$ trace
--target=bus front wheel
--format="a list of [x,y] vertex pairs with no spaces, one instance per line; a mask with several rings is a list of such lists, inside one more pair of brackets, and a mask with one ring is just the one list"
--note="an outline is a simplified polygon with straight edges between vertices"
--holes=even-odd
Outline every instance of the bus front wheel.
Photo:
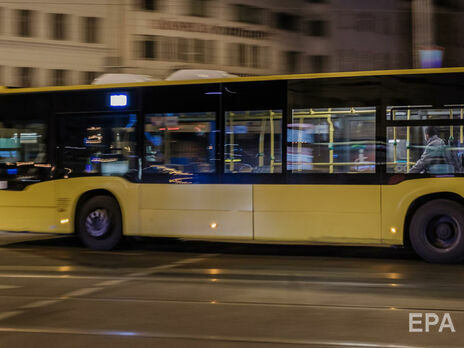
[[79,210],[77,218],[77,234],[80,240],[87,246],[96,250],[110,250],[116,247],[120,242],[122,238],[122,221],[120,209],[116,200],[109,196],[94,196],[86,201]]
[[464,257],[464,207],[459,203],[454,201],[443,199],[437,199],[426,203],[419,208],[414,214],[410,224],[410,239],[412,246],[416,253],[428,262],[439,263],[452,263],[461,261]]

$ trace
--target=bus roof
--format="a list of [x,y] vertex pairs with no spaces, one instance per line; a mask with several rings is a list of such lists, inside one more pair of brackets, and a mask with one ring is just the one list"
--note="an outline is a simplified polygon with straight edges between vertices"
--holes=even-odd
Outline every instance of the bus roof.
[[222,83],[239,82],[269,81],[278,80],[313,79],[327,78],[350,77],[386,76],[397,75],[426,74],[453,73],[464,73],[464,67],[457,67],[453,68],[414,69],[390,70],[364,71],[343,72],[323,73],[300,74],[282,75],[253,76],[251,77],[239,77],[215,79],[182,80],[168,81],[156,81],[132,83],[114,84],[88,85],[59,86],[45,87],[19,88],[0,88],[0,94],[8,94],[27,93],[40,92],[63,91],[92,90],[114,88],[125,88],[151,86],[185,85],[190,84]]

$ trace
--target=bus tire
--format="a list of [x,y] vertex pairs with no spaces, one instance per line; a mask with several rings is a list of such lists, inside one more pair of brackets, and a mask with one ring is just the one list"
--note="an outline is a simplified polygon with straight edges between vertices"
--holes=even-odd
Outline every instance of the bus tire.
[[122,220],[120,208],[116,200],[109,196],[94,196],[89,199],[83,204],[79,210],[77,218],[77,234],[80,240],[89,248],[97,250],[110,250],[115,248],[122,240]]
[[457,202],[445,199],[437,199],[428,202],[421,206],[413,215],[409,228],[411,244],[416,253],[426,261],[434,263],[453,263],[458,262],[464,259],[464,210],[462,205]]

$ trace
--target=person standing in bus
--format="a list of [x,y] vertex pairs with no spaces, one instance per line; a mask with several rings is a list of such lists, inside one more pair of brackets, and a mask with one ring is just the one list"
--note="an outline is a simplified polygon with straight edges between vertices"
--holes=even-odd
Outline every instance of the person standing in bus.
[[423,153],[420,158],[412,168],[407,173],[425,173],[425,172],[433,174],[451,174],[455,172],[455,166],[447,150],[446,145],[444,140],[438,137],[438,133],[436,128],[432,126],[425,127],[424,135],[426,143],[427,144]]

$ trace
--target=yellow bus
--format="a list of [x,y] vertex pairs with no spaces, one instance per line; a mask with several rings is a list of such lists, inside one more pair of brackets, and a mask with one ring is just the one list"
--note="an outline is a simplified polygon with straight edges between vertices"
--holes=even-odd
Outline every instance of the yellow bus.
[[86,246],[96,249],[112,249],[126,236],[161,236],[200,239],[288,243],[394,246],[412,246],[421,257],[431,262],[455,262],[464,259],[464,184],[462,160],[464,149],[464,68],[312,74],[183,81],[161,81],[133,84],[16,89],[4,88],[0,92],[0,230],[77,234]]

